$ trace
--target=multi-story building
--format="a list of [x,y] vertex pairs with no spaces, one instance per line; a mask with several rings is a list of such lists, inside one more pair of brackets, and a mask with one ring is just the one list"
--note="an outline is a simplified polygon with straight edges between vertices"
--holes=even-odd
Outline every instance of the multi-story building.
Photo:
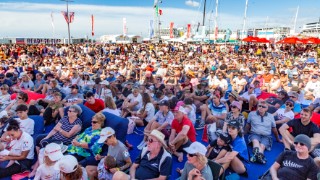
[[319,22],[316,22],[304,24],[302,30],[300,34],[305,36],[320,37],[320,19]]

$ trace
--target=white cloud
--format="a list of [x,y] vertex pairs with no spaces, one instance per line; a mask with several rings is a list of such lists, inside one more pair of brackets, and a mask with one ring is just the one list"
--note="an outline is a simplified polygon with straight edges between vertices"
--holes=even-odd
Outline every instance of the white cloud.
[[191,0],[187,0],[186,2],[185,0],[185,4],[192,7],[199,7],[200,3],[196,1]]

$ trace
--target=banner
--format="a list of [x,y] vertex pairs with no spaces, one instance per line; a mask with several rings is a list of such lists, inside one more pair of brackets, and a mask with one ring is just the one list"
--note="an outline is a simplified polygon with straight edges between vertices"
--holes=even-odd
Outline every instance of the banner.
[[174,22],[170,22],[170,38],[174,38],[173,30]]
[[91,19],[92,29],[92,36],[94,36],[94,15],[91,15]]
[[154,34],[153,24],[153,20],[150,20],[149,29],[149,37],[150,39],[153,38]]
[[187,24],[187,38],[190,38],[191,32],[191,24]]
[[69,19],[68,17],[68,13],[64,11],[61,11],[61,12],[65,19],[67,23],[72,23],[74,20],[74,12],[69,12]]
[[123,35],[126,35],[127,33],[126,20],[126,18],[123,18]]
[[216,40],[218,39],[218,25],[215,29],[215,34],[214,32],[215,37],[215,41]]

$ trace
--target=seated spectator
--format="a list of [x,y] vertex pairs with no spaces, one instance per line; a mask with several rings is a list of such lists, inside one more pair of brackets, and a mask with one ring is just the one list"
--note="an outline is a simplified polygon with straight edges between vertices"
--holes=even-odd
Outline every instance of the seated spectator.
[[90,109],[96,113],[97,113],[104,109],[105,108],[103,100],[99,99],[97,99],[95,98],[93,93],[89,91],[89,92],[86,93],[86,101],[84,105],[88,107]]
[[28,94],[27,94],[24,92],[20,92],[16,94],[16,100],[12,101],[5,109],[4,111],[6,111],[5,114],[6,114],[10,117],[14,117],[17,116],[16,111],[17,106],[23,104],[27,105],[26,104],[26,103],[28,100]]
[[42,89],[43,89],[45,83],[46,83],[44,79],[43,78],[43,74],[39,72],[36,74],[36,79],[34,81],[34,92],[41,94],[42,93]]
[[117,116],[121,116],[120,111],[121,110],[118,110],[114,101],[112,98],[113,97],[107,96],[105,99],[104,104],[105,102],[105,109],[101,110],[104,112],[107,112],[113,114]]
[[43,164],[42,164],[36,169],[36,173],[34,179],[34,180],[51,179],[59,179],[60,177],[60,171],[55,169],[54,168],[55,163],[63,157],[62,151],[61,150],[61,146],[55,143],[51,143],[47,145],[44,150],[44,157]]
[[272,115],[276,117],[276,123],[278,129],[282,124],[286,123],[291,120],[294,119],[294,112],[292,110],[294,106],[295,102],[291,100],[287,100],[285,104],[285,108],[281,108],[279,109]]
[[207,165],[208,160],[206,156],[205,156],[207,151],[206,147],[202,144],[198,142],[194,142],[188,147],[183,149],[187,152],[187,159],[188,159],[184,166],[180,179],[181,180],[202,179],[213,179],[213,175],[211,170],[208,164]]
[[276,109],[279,109],[289,98],[288,93],[284,90],[282,90],[278,92],[278,96],[276,97],[271,97],[267,99],[268,107],[268,111],[266,112],[272,113],[272,114],[278,110]]
[[85,131],[80,134],[74,139],[72,141],[67,150],[69,154],[71,154],[77,158],[78,162],[82,165],[81,161],[85,159],[86,157],[99,154],[101,150],[101,146],[97,142],[100,137],[100,133],[103,126],[104,126],[105,116],[101,113],[97,113],[92,117],[92,121],[91,122],[92,126],[87,128]]
[[[292,110],[294,113],[294,115],[298,115],[301,111],[302,110],[301,106],[301,102],[299,102],[299,94],[295,92],[289,92],[288,94],[290,101],[291,99],[294,103],[293,109]],[[286,106],[282,105],[281,108],[283,108]]]
[[217,131],[216,133],[218,137],[217,138],[217,139],[209,143],[208,147],[207,145],[207,150],[206,157],[211,160],[216,160],[220,159],[226,155],[226,153],[231,151],[231,149],[230,144],[232,139],[230,135],[228,133],[221,131]]
[[228,113],[229,112],[231,111],[231,107],[230,106],[233,101],[238,101],[239,97],[239,94],[235,91],[233,91],[228,94],[228,99],[225,103]]
[[[254,92],[254,88],[255,88],[253,84],[250,84],[248,90],[241,95],[238,99],[238,100],[242,102],[242,110],[245,111],[250,111],[256,102],[257,97],[255,93]],[[229,95],[230,97],[230,94]]]
[[110,88],[110,83],[106,80],[103,81],[99,83],[101,87],[97,89],[96,94],[95,92],[95,97],[100,99],[104,99],[108,97],[109,97],[113,98],[113,94]]
[[228,122],[232,121],[230,120],[235,120],[239,122],[241,126],[242,131],[243,130],[245,122],[245,118],[243,114],[241,112],[241,107],[242,109],[240,102],[236,101],[233,101],[230,106],[231,110],[231,111],[227,113],[226,118],[223,125],[223,131],[226,132],[227,130],[227,126]]
[[200,82],[201,83],[196,86],[197,87],[194,91],[190,98],[192,98],[197,108],[198,111],[200,107],[205,104],[208,99],[209,99],[211,95],[211,91],[210,93],[209,88],[207,80],[204,78],[202,78]]
[[[282,136],[282,138],[285,148],[289,150],[293,148],[290,147],[293,147],[294,137],[295,137],[300,134],[304,134],[311,138],[311,150],[313,150],[316,145],[320,143],[320,131],[318,126],[313,123],[310,119],[312,115],[312,111],[307,108],[303,108],[300,114],[300,119],[294,119],[284,124],[280,127],[279,131]],[[291,129],[291,131],[288,130]]]
[[147,93],[142,93],[142,97],[143,105],[138,111],[128,111],[132,114],[130,115],[136,116],[135,121],[136,125],[139,126],[145,126],[151,121],[154,116],[155,112],[155,108],[151,101],[151,98],[149,94]]
[[57,162],[56,163],[54,167],[55,169],[60,171],[60,175],[59,179],[68,180],[84,180],[88,179],[88,177],[85,168],[81,167],[78,163],[77,159],[74,156],[70,155],[65,155]]
[[82,122],[79,118],[80,114],[82,113],[82,109],[77,105],[72,105],[71,107],[70,105],[68,112],[67,111],[67,116],[63,117],[49,133],[48,135],[42,135],[37,137],[37,144],[36,142],[37,147],[44,147],[43,145],[51,142],[55,142],[60,141],[67,145],[71,144],[71,141],[77,136],[80,131],[82,126]]
[[71,87],[70,85],[71,90],[71,94],[67,95],[63,100],[62,102],[63,102],[65,106],[69,106],[75,104],[79,104],[83,102],[83,96],[80,92],[79,94],[79,86],[75,84],[74,83]]
[[185,108],[181,105],[178,110],[174,112],[174,118],[171,124],[171,133],[169,139],[169,146],[173,153],[175,155],[178,157],[178,161],[181,162],[183,161],[183,149],[190,146],[191,143],[196,141],[196,132],[192,122],[187,118]]
[[196,107],[193,103],[193,102],[192,98],[188,98],[184,99],[184,107],[186,111],[187,115],[187,116],[191,121],[193,125],[195,125],[196,119]]
[[[165,180],[171,175],[172,158],[170,154],[165,150],[166,146],[165,140],[165,135],[161,133],[161,132],[157,130],[153,130],[148,136],[147,142],[148,146],[144,147],[140,155],[136,159],[130,169],[130,179],[154,179]],[[113,177],[114,180],[118,180],[129,179],[129,176],[121,171],[117,171]],[[152,165],[156,164],[159,166],[155,167]]]
[[0,86],[4,85],[5,84],[9,86],[7,87],[11,87],[12,85],[12,81],[8,78],[6,78],[4,74],[1,73],[0,76]]
[[231,144],[232,150],[231,152],[227,152],[225,156],[215,161],[216,162],[220,164],[226,169],[230,167],[234,171],[238,174],[240,175],[247,176],[247,169],[245,164],[249,161],[247,146],[241,131],[241,127],[239,122],[233,120],[228,123],[228,127],[227,128],[228,132],[232,138],[232,140]]
[[6,132],[11,140],[8,145],[6,149],[7,151],[7,155],[1,156],[0,160],[2,161],[1,163],[4,168],[0,168],[0,178],[11,176],[11,175],[27,171],[31,167],[32,163],[32,161],[34,158],[34,145],[33,138],[27,133],[21,130],[20,127],[19,122],[16,120],[11,120],[8,125],[7,130]]
[[10,103],[10,94],[8,93],[9,89],[8,85],[4,84],[0,87],[1,94],[0,92],[0,111],[4,110]]
[[129,111],[135,111],[139,110],[142,106],[142,97],[140,93],[138,88],[134,88],[131,94],[128,95],[128,96],[123,103],[122,108],[122,117],[126,117],[128,115]]
[[84,92],[88,92],[93,90],[93,87],[95,83],[93,82],[95,81],[92,81],[88,72],[84,72],[83,75],[83,76],[80,80],[78,85],[80,86],[83,91]]
[[309,155],[309,151],[311,150],[311,141],[309,137],[303,134],[299,134],[294,139],[294,143],[295,151],[285,151],[281,153],[278,157],[276,161],[271,167],[270,169],[269,179],[287,179],[302,180],[309,179],[313,180],[317,179],[317,173],[319,173],[319,169],[313,160]]
[[247,83],[246,78],[245,80],[242,73],[239,73],[237,77],[233,78],[233,80],[231,82],[233,86],[234,92],[235,90],[238,94],[242,94],[242,93],[245,89],[245,87]]
[[60,119],[64,116],[64,112],[62,100],[62,94],[59,92],[54,92],[53,95],[53,101],[50,101],[45,109],[41,109],[40,112],[40,116],[43,116],[45,126],[46,125],[48,125],[59,120]]
[[34,87],[34,84],[28,75],[29,74],[20,74],[20,77],[22,77],[22,80],[19,87],[21,91],[22,90],[27,90],[32,91]]
[[281,84],[280,77],[278,73],[276,73],[271,80],[268,88],[269,89],[268,92],[276,94],[280,89],[281,91]]
[[[168,138],[170,134],[171,126],[170,126],[174,118],[174,117],[173,113],[169,110],[169,102],[167,101],[162,101],[159,105],[160,109],[155,115],[152,119],[147,125],[144,130],[145,135],[146,134],[149,134],[155,129],[162,132]],[[142,149],[146,144],[147,136],[145,136],[142,142],[138,145],[138,149]]]
[[254,111],[250,112],[248,118],[246,126],[245,133],[250,132],[250,134],[248,138],[249,142],[252,142],[253,146],[253,155],[250,160],[251,162],[255,162],[259,163],[264,164],[266,163],[266,159],[264,155],[265,148],[266,149],[270,151],[272,147],[272,141],[271,130],[272,130],[278,142],[279,141],[280,143],[280,139],[278,133],[273,115],[267,112],[267,105],[266,101],[259,101],[258,107],[257,111]]
[[[168,102],[169,98],[164,94],[164,92],[159,90],[157,92],[156,90],[153,98],[153,105],[156,106],[154,107],[158,109],[160,107],[158,107],[161,102],[167,100]],[[153,87],[152,85],[151,87]]]
[[14,118],[19,122],[20,128],[21,130],[31,135],[35,134],[34,133],[34,128],[35,124],[34,120],[28,117],[28,106],[24,104],[22,104],[17,106],[16,111],[18,118]]
[[110,156],[114,158],[116,162],[116,166],[112,168],[110,168],[108,172],[104,167],[104,164],[106,157],[100,156],[101,155],[96,155],[96,159],[101,161],[100,162],[97,166],[90,165],[86,167],[88,174],[90,180],[96,179],[99,175],[99,179],[107,179],[107,177],[111,175],[111,178],[115,172],[120,171],[124,171],[128,169],[131,165],[132,163],[130,157],[130,155],[126,147],[121,141],[117,140],[116,135],[115,137],[115,132],[112,128],[108,127],[107,127],[103,129],[102,129],[98,143],[104,143],[109,146],[108,147],[108,156]]
[[216,94],[214,94],[213,93],[212,98],[208,103],[210,105],[205,104],[200,107],[201,111],[201,116],[200,125],[195,127],[197,129],[201,129],[204,127],[204,123],[209,124],[213,123],[217,123],[217,127],[223,127],[223,120],[225,120],[227,112],[226,107],[220,100],[220,95]]

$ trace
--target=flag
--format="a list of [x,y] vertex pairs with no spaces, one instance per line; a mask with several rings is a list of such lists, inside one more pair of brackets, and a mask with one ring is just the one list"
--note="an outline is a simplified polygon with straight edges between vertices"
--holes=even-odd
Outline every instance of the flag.
[[162,9],[159,9],[159,13],[158,11],[159,15],[160,15],[164,14],[163,13]]
[[74,12],[69,12],[69,16],[68,18],[68,13],[64,11],[61,11],[61,12],[65,19],[67,23],[72,23],[74,20]]
[[92,36],[94,36],[94,15],[91,15],[91,19],[92,31]]
[[218,25],[215,29],[215,34],[214,32],[215,36],[215,40],[219,39],[218,38]]
[[61,11],[61,12],[65,19],[67,23],[69,23],[68,16],[67,12],[63,11]]
[[69,15],[70,21],[68,22],[72,23],[74,20],[74,12],[70,12]]
[[150,22],[149,26],[150,26],[149,30],[150,30],[149,34],[150,40],[154,35],[153,22],[153,20],[150,20]]
[[126,20],[126,18],[123,18],[123,35],[126,35],[127,33]]
[[174,22],[170,22],[170,38],[174,38],[173,31]]
[[191,28],[191,24],[187,24],[187,38],[190,38]]

